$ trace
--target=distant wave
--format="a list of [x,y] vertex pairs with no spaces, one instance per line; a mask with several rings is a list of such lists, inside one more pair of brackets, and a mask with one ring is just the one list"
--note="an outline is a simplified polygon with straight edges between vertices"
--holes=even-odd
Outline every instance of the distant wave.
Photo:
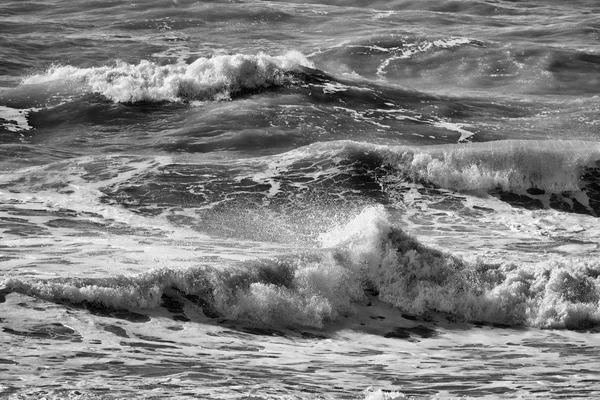
[[31,76],[23,80],[23,84],[27,85],[62,82],[66,85],[81,85],[78,89],[100,94],[113,101],[121,103],[175,101],[210,100],[228,99],[240,92],[274,86],[279,86],[291,82],[294,72],[299,72],[302,66],[312,67],[312,63],[299,52],[293,51],[281,56],[271,56],[261,53],[254,55],[237,54],[231,55],[220,55],[209,58],[200,58],[189,64],[160,65],[154,62],[143,60],[138,65],[119,61],[115,65],[90,68],[79,68],[71,66],[54,66],[44,73]]
[[161,306],[163,294],[171,292],[181,293],[208,317],[218,317],[273,327],[318,327],[353,314],[356,310],[354,304],[365,297],[366,290],[403,312],[418,316],[440,313],[453,320],[499,324],[571,329],[584,328],[600,324],[599,291],[600,264],[595,260],[551,259],[535,264],[488,264],[476,261],[470,262],[424,245],[391,223],[382,206],[366,208],[352,220],[322,235],[323,250],[302,254],[292,254],[276,259],[256,260],[245,264],[217,267],[201,266],[184,269],[159,268],[139,275],[83,279],[23,280],[19,278],[7,278],[0,284],[8,291],[18,292],[55,302],[88,306],[135,310]]

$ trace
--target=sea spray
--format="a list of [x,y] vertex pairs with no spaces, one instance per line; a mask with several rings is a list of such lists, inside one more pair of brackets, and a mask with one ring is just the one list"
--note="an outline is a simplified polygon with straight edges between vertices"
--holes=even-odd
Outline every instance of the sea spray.
[[532,264],[515,265],[511,263],[492,264],[477,260],[468,261],[424,245],[398,228],[391,225],[383,206],[367,208],[345,227],[345,234],[341,235],[336,231],[323,237],[324,243],[337,249],[347,256],[346,262],[361,273],[362,280],[375,290],[380,299],[409,314],[420,315],[431,313],[440,313],[454,320],[518,326],[533,326],[545,328],[583,328],[600,323],[600,309],[598,304],[600,289],[600,264],[594,260],[565,260],[558,258]]

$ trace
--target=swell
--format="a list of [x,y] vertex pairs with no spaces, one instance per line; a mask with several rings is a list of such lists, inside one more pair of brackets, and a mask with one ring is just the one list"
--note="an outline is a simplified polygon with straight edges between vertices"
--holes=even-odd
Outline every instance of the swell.
[[139,275],[86,279],[25,280],[16,277],[4,279],[2,293],[17,292],[55,302],[94,308],[109,308],[136,311],[158,307],[175,292],[193,303],[206,317],[248,322],[260,327],[312,327],[319,328],[356,314],[356,305],[370,293],[402,312],[417,316],[440,314],[451,320],[549,328],[584,329],[600,325],[600,264],[594,259],[549,260],[534,264],[488,263],[470,261],[430,248],[392,224],[382,207],[368,207],[350,221],[322,235],[322,250],[218,267],[200,266],[184,269],[159,268]]
[[[491,37],[483,39],[479,38],[438,36],[423,37],[405,34],[387,36],[375,35],[347,41],[315,53],[315,62],[330,65],[330,59],[336,59],[336,65],[331,67],[336,73],[347,73],[351,71],[370,79],[384,79],[417,89],[437,91],[441,89],[453,92],[471,90],[494,91],[493,97],[503,94],[512,96],[516,93],[525,94],[575,94],[596,95],[599,89],[598,73],[600,66],[598,53],[572,48],[567,44],[559,49],[533,40],[523,42],[523,36],[536,36],[532,33],[514,34],[516,28],[510,27],[504,35],[516,35],[518,39],[506,44],[506,38]],[[551,34],[563,37],[590,34],[579,31],[585,28],[574,27],[570,30],[561,27],[559,32],[551,28],[537,36],[545,37]]]

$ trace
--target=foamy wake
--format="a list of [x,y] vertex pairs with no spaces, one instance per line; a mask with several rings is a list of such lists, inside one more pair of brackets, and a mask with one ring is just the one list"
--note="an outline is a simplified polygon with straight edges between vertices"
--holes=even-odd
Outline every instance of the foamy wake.
[[183,269],[160,268],[135,276],[112,276],[101,279],[62,279],[39,281],[27,281],[16,278],[5,279],[1,287],[51,301],[128,309],[152,308],[160,305],[162,294],[175,290],[191,298],[202,299],[200,303],[204,310],[228,319],[243,321],[263,326],[318,327],[353,313],[356,301],[364,298],[366,289],[402,312],[417,315],[439,313],[455,320],[548,328],[584,328],[600,324],[600,263],[592,259],[549,259],[536,264],[488,264],[478,261],[467,261],[423,245],[392,224],[383,207],[368,207],[348,223],[322,236],[324,249],[313,253],[252,262],[242,265],[218,268],[206,266]]
[[312,67],[312,63],[299,52],[293,51],[281,56],[271,56],[261,53],[254,55],[237,54],[233,55],[221,55],[210,58],[200,58],[190,64],[161,65],[145,60],[137,64],[131,64],[121,61],[112,66],[106,66],[91,68],[79,68],[71,66],[53,66],[46,73],[29,77],[24,80],[22,84],[40,84],[59,81],[67,85],[80,84],[92,92],[100,94],[116,102],[215,100],[227,99],[241,92],[286,84],[291,81],[293,73],[300,71],[302,66]]

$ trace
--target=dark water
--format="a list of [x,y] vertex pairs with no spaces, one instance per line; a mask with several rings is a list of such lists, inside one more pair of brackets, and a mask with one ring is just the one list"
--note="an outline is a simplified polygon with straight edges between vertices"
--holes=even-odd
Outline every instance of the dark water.
[[596,1],[378,1],[367,4],[356,1],[74,1],[2,2],[0,17],[0,340],[8,351],[0,360],[0,393],[9,398],[194,398],[363,398],[368,399],[482,397],[594,398],[600,389],[595,376],[600,315],[599,217],[600,213],[600,9]]

